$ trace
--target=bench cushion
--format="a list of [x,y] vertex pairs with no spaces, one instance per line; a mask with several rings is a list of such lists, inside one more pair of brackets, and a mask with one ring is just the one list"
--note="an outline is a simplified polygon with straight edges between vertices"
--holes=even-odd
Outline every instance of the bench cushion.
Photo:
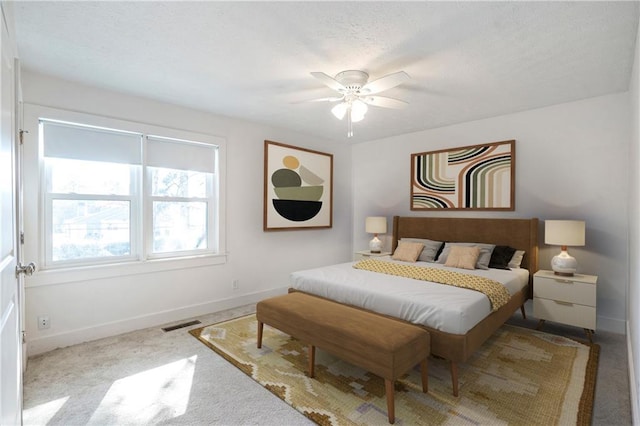
[[258,303],[256,314],[258,321],[269,325],[305,342],[325,350],[348,362],[361,367],[384,378],[395,380],[421,361],[428,357],[430,350],[430,337],[427,331],[419,327],[402,321],[380,316],[324,299],[301,293],[293,293],[264,300]]

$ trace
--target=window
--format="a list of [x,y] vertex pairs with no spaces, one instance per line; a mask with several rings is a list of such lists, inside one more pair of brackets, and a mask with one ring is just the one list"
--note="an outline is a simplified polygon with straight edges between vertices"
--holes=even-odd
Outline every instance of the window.
[[219,214],[219,158],[218,145],[206,142],[153,135],[143,130],[139,132],[40,118],[39,131],[43,165],[44,264],[46,268],[81,266],[218,254],[220,249]]
[[214,221],[215,200],[217,184],[215,171],[216,151],[208,145],[151,136],[147,136],[147,167],[148,209],[151,215],[152,232],[149,251],[152,257],[159,257],[168,253],[194,253],[209,249],[217,251],[214,227],[210,226]]

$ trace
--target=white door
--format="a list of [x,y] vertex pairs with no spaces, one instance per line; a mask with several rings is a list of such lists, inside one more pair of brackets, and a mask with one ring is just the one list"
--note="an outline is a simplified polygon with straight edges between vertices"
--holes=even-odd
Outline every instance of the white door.
[[0,36],[1,49],[0,84],[0,355],[0,425],[20,425],[22,420],[22,373],[20,280],[15,270],[18,264],[17,199],[16,139],[15,134],[15,81],[14,56],[10,36],[3,18]]
[[17,215],[16,220],[17,256],[18,268],[17,272],[18,283],[20,315],[20,328],[22,347],[22,372],[25,372],[27,365],[27,341],[25,337],[25,275],[31,275],[36,269],[35,263],[31,263],[25,267],[21,264],[25,263],[24,250],[24,222],[23,205],[24,195],[23,190],[24,170],[23,163],[24,155],[23,134],[22,130],[24,127],[23,106],[20,61],[16,58],[14,61],[14,84],[15,95],[14,110],[15,118],[14,137],[18,136],[14,142],[14,146],[16,150],[16,157],[14,163],[16,167],[15,173],[16,183],[14,186],[16,193],[17,207],[16,211]]

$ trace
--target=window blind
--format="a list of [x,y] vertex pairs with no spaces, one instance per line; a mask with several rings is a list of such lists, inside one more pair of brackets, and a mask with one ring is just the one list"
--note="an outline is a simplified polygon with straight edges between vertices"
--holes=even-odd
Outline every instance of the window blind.
[[43,136],[45,157],[50,157],[83,160],[141,165],[142,159],[141,151],[142,134],[64,123],[46,120],[40,120]]
[[210,173],[215,173],[216,169],[216,158],[217,146],[209,144],[172,139],[153,136],[147,136],[147,142],[146,163],[148,166]]

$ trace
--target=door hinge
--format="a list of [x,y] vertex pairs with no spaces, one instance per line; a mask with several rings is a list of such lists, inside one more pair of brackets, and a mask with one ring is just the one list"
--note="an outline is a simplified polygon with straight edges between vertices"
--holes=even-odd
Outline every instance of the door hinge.
[[19,132],[19,141],[20,145],[23,145],[24,141],[24,135],[25,133],[29,133],[28,131],[20,129]]
[[22,342],[24,345],[27,341],[26,336],[26,332],[24,331],[22,331]]
[[20,242],[23,246],[25,242],[25,238],[24,233],[22,230],[20,233]]

